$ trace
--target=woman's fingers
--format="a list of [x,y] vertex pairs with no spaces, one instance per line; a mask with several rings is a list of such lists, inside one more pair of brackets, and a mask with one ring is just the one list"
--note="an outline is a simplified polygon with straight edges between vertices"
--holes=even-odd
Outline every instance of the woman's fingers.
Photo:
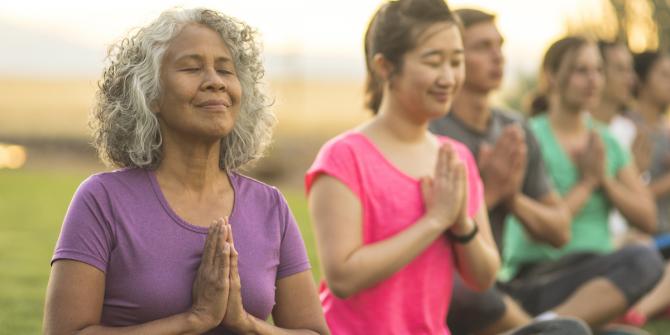
[[432,179],[429,177],[422,177],[420,180],[420,185],[422,194],[424,201],[428,204],[432,203],[433,195],[433,190]]
[[[230,261],[231,247],[229,243],[223,240],[221,250],[220,255],[221,253],[221,261],[216,268],[218,280],[222,283],[224,283],[228,280],[230,273]],[[225,285],[228,286],[230,285]]]
[[213,266],[217,260],[216,259],[220,242],[220,236],[222,227],[220,223],[221,222],[216,221],[214,225],[215,225],[212,238],[211,240],[211,244],[209,246],[209,251],[211,255],[208,262],[203,264]]
[[445,176],[447,160],[445,144],[444,144],[439,148],[438,152],[437,161],[435,167],[435,172],[434,176],[435,180],[439,180]]
[[212,247],[213,241],[216,237],[216,220],[209,227],[203,251],[203,255],[201,260],[201,264],[208,264],[212,262],[214,249]]

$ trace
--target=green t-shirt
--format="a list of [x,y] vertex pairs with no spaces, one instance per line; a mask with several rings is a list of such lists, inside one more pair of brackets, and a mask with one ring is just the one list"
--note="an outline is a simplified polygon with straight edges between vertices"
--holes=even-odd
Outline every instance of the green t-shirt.
[[[500,274],[500,280],[505,281],[512,279],[522,264],[533,263],[548,260],[555,260],[573,252],[582,251],[605,253],[613,250],[608,224],[608,217],[612,205],[603,190],[598,190],[593,193],[579,213],[573,217],[571,228],[571,240],[561,248],[555,248],[545,243],[536,242],[528,235],[520,222],[514,216],[508,216],[503,237],[505,247],[503,255],[503,268]],[[559,144],[551,129],[547,115],[545,114],[532,118],[529,122],[529,126],[539,143],[547,171],[554,186],[561,196],[565,196],[579,180],[580,176],[578,168],[574,164],[572,160]],[[603,141],[606,151],[606,165],[607,175],[616,176],[620,169],[629,164],[630,156],[618,143],[604,125],[596,123],[589,118],[587,122],[590,128],[596,129]]]

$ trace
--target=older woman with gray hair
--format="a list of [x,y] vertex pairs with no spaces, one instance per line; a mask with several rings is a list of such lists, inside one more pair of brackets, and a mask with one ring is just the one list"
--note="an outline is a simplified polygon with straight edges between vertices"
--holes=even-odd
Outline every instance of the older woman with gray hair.
[[[154,22],[123,39],[110,49],[110,63],[103,74],[92,119],[95,145],[103,161],[122,169],[90,176],[78,189],[67,212],[53,258],[45,306],[44,332],[48,334],[249,334],[321,334],[328,333],[311,275],[303,242],[293,217],[283,197],[277,189],[241,175],[238,171],[242,165],[260,156],[270,137],[274,119],[268,108],[268,100],[260,88],[263,69],[253,29],[238,20],[214,11],[202,9],[184,10],[167,10]],[[266,322],[271,313],[275,325]]]

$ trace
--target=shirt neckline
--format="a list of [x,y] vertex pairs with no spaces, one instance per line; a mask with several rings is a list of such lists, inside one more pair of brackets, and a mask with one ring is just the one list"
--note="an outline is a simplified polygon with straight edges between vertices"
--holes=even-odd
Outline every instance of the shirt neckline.
[[[209,227],[205,227],[192,224],[180,217],[170,206],[159,185],[154,171],[147,169],[145,169],[147,176],[150,181],[153,190],[158,200],[161,204],[167,214],[181,227],[194,232],[204,234],[208,234]],[[236,173],[227,173],[233,192],[233,206],[229,218],[229,222],[232,226],[236,212],[237,207],[238,189],[237,185],[238,179]]]
[[[351,131],[350,135],[360,138],[366,145],[372,149],[371,151],[380,158],[381,161],[398,175],[414,183],[418,183],[420,180],[410,175],[403,171],[391,162],[381,151],[373,141],[360,131]],[[443,141],[440,136],[436,136],[441,144]]]

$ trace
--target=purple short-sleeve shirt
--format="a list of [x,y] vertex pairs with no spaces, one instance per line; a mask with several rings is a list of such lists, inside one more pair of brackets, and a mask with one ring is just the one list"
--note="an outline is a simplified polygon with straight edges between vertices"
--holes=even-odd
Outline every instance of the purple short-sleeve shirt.
[[[143,169],[125,169],[92,176],[83,182],[75,194],[66,215],[52,261],[71,259],[92,265],[105,273],[106,281],[101,324],[109,326],[128,326],[163,318],[187,311],[192,303],[192,287],[201,258],[208,229],[187,223],[170,208],[159,187],[153,172]],[[229,219],[239,254],[239,271],[241,279],[243,304],[247,312],[263,320],[269,316],[275,303],[275,283],[280,278],[308,270],[310,267],[299,230],[283,196],[277,189],[239,174],[231,173],[230,178],[235,194],[233,211]],[[225,333],[220,326],[210,333],[215,334]]]

